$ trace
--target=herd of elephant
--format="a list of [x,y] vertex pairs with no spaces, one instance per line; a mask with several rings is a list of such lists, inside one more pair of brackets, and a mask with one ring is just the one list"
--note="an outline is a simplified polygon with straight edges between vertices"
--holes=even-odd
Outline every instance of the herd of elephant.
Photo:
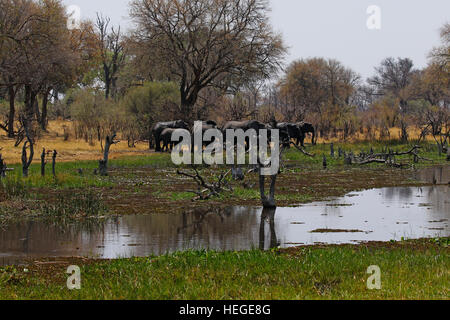
[[[210,129],[219,129],[226,136],[227,130],[243,130],[244,132],[253,128],[257,133],[263,129],[278,129],[280,134],[280,141],[293,141],[298,145],[304,146],[305,139],[308,134],[312,134],[312,143],[315,144],[315,130],[313,125],[305,122],[293,123],[279,123],[273,122],[270,124],[265,124],[256,120],[238,121],[232,121],[228,122],[221,128],[219,128],[216,122],[210,120],[208,121],[202,121],[202,132],[204,133]],[[185,122],[181,120],[166,122],[160,122],[155,124],[152,129],[152,134],[154,138],[155,150],[157,152],[169,151],[173,148],[172,135],[177,130],[186,130],[192,133],[193,129]],[[163,146],[161,150],[161,142]]]

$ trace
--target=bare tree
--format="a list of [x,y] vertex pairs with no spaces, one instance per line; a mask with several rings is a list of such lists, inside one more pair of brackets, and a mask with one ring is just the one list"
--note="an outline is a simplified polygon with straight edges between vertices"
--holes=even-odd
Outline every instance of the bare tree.
[[269,78],[279,69],[281,60],[286,52],[280,35],[274,33],[270,25],[268,15],[268,0],[262,0],[134,0],[131,4],[131,15],[137,25],[134,34],[134,42],[146,47],[146,55],[151,55],[171,76],[179,82],[182,110],[185,120],[189,120],[191,111],[203,88],[214,87],[226,90],[230,84],[230,77],[250,78],[254,76]]
[[99,39],[99,46],[101,58],[102,70],[102,77],[105,84],[105,97],[107,100],[110,96],[114,97],[117,89],[117,81],[119,72],[125,63],[126,57],[126,53],[122,38],[123,38],[120,27],[116,30],[113,26],[109,31],[110,18],[102,16],[101,14],[97,13],[96,27]]
[[430,57],[432,58],[433,62],[438,64],[445,68],[448,74],[449,72],[450,74],[450,23],[446,23],[441,29],[441,40],[442,44],[441,46],[436,48],[431,52]]

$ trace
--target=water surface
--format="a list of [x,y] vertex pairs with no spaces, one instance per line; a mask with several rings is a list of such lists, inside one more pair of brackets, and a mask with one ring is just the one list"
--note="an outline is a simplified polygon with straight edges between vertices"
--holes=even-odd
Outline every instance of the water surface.
[[295,208],[279,208],[275,210],[264,210],[260,208],[238,207],[201,209],[178,214],[135,215],[112,218],[96,226],[69,225],[63,228],[37,221],[12,224],[5,230],[0,230],[0,264],[19,263],[30,258],[80,256],[98,258],[114,258],[156,255],[188,249],[245,250],[257,248],[263,249],[322,243],[332,244],[353,243],[365,241],[385,241],[412,238],[449,236],[450,204],[450,186],[442,186],[388,188],[354,192],[338,199],[305,205]]

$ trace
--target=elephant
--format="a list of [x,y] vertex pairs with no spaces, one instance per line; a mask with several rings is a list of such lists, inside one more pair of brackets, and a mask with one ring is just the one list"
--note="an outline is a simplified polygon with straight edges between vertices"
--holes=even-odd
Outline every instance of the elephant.
[[[288,127],[287,125],[283,125],[278,123],[274,120],[272,120],[270,124],[266,124],[266,129],[269,130],[274,129],[278,129],[279,131],[279,139],[281,143],[285,146],[289,146],[290,136],[289,132]],[[269,132],[269,141],[273,140],[271,139],[270,130]]]
[[172,137],[173,133],[180,131],[184,131],[188,133],[190,136],[190,132],[188,130],[184,129],[176,129],[168,128],[163,130],[160,136],[160,138],[163,143],[163,145],[162,152],[172,150],[176,142],[174,142],[172,141]]
[[162,122],[156,123],[152,129],[152,133],[155,139],[155,146],[156,144],[155,151],[157,152],[161,152],[161,136],[162,132],[166,129],[183,129],[188,130],[189,128],[187,123],[181,120],[176,120],[178,121],[166,122]]
[[266,129],[266,125],[256,120],[250,120],[246,121],[231,121],[226,123],[222,129],[223,133],[230,129],[235,130],[242,129],[244,132],[248,130],[253,129],[258,132],[262,129]]
[[[237,130],[241,129],[245,132],[252,129],[256,131],[257,134],[259,134],[259,131],[263,129],[267,129],[266,125],[256,120],[249,120],[245,121],[232,121],[228,122],[223,126],[222,130],[224,137],[224,142],[228,141],[227,140],[227,130]],[[247,147],[247,151],[249,147],[249,138],[246,138]]]
[[312,144],[314,145],[316,144],[315,140],[315,136],[316,134],[314,126],[310,123],[302,122],[300,122],[296,124],[303,134],[304,135],[300,138],[301,146],[304,147],[304,142],[307,133],[312,133]]
[[[207,120],[209,121],[202,121],[202,137],[206,131],[212,129],[218,129],[218,126],[216,122],[211,120]],[[203,147],[206,147],[215,141],[203,141]]]
[[[296,124],[288,123],[278,123],[277,126],[278,129],[282,131],[279,132],[283,132],[283,136],[285,136],[287,131],[288,136],[287,140],[289,144],[291,139],[296,139],[296,143],[297,145],[303,140],[304,140],[305,136],[301,129]],[[286,140],[286,137],[282,137],[285,138]]]

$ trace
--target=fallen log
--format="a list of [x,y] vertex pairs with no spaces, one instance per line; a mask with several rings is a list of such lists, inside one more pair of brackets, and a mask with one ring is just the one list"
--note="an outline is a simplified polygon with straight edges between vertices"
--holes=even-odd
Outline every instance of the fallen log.
[[365,154],[361,153],[359,157],[356,157],[351,153],[345,156],[345,163],[351,165],[351,164],[360,165],[365,165],[375,163],[385,164],[393,167],[402,168],[408,165],[404,164],[400,164],[395,162],[395,157],[397,156],[410,155],[414,156],[414,163],[418,163],[419,160],[428,161],[434,161],[429,159],[422,157],[417,152],[422,148],[416,145],[410,150],[403,152],[395,152],[391,150],[387,152],[380,153],[376,154],[371,152],[370,154]]

